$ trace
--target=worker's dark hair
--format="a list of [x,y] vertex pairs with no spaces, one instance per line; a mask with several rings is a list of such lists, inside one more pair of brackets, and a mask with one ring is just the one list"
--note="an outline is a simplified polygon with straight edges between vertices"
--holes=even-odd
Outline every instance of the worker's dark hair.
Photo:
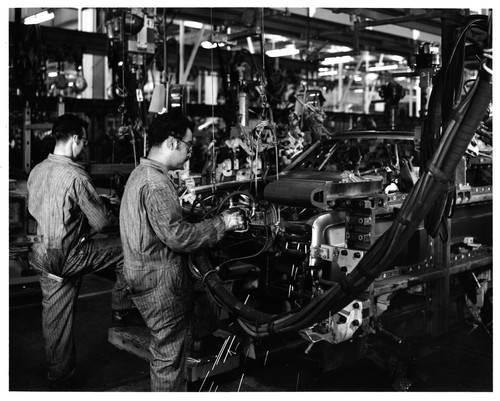
[[192,131],[194,131],[194,124],[190,119],[183,115],[181,109],[172,109],[167,113],[159,114],[153,119],[148,132],[148,141],[151,148],[160,146],[170,135],[176,139],[182,140],[183,139],[188,128]]
[[61,141],[66,141],[74,135],[78,135],[80,139],[83,135],[82,128],[87,129],[88,123],[79,117],[71,114],[65,114],[58,117],[55,121],[52,128],[52,135],[56,142]]

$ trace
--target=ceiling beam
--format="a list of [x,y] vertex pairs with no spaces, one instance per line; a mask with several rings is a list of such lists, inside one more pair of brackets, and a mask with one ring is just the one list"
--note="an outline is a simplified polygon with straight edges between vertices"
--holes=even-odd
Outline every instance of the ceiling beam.
[[[315,20],[320,20],[351,27],[352,29],[360,28],[366,28],[372,22],[371,30],[386,34],[414,40],[415,33],[413,28],[408,28],[391,23],[389,18],[380,23],[377,21],[368,21],[363,23],[364,25],[358,25],[361,23],[356,23],[352,15],[345,13],[336,13],[331,10],[325,9],[316,9],[313,17],[309,17]],[[440,43],[441,39],[440,34],[424,32],[424,26],[419,29],[420,35],[416,40],[423,42],[431,42]],[[307,18],[308,16],[308,8],[272,8],[285,13],[289,13]],[[398,16],[393,18],[392,22],[406,22],[410,21],[409,16],[400,17],[403,21],[397,21]],[[429,14],[432,19],[443,14],[441,11]],[[414,15],[413,19],[420,19],[421,15]]]
[[[104,34],[58,28],[42,26],[24,25],[20,25],[20,40],[23,40],[31,30],[39,30],[39,36],[42,42],[46,44],[61,45],[73,49],[81,49],[82,53],[105,56],[108,52],[108,37]],[[10,22],[9,27],[10,33],[14,32],[14,24]]]

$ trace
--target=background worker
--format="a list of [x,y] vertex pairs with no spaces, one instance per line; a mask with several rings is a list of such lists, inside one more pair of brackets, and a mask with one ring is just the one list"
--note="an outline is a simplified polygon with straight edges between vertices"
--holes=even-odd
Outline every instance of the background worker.
[[124,274],[133,294],[133,300],[153,335],[150,347],[152,358],[150,367],[152,391],[187,391],[187,355],[190,345],[190,329],[193,300],[193,295],[188,266],[188,254],[196,249],[213,245],[223,237],[225,231],[238,229],[243,222],[239,212],[227,212],[195,224],[187,222],[183,217],[182,210],[175,185],[168,173],[182,168],[191,155],[193,135],[193,124],[179,112],[174,110],[166,114],[157,115],[151,124],[148,134],[150,149],[147,158],[141,158],[139,166],[134,170],[127,181],[120,209],[120,230],[124,254]]
[[119,237],[96,239],[89,238],[93,231],[98,232],[117,223],[117,219],[106,206],[94,187],[90,177],[81,165],[76,163],[88,142],[86,134],[87,123],[77,116],[66,114],[57,118],[52,127],[52,135],[55,140],[55,146],[52,154],[33,168],[28,179],[28,209],[37,222],[37,234],[42,240],[33,245],[30,263],[38,273],[43,299],[42,323],[48,369],[48,378],[53,389],[69,389],[81,385],[82,379],[75,380],[76,360],[76,353],[73,335],[73,325],[76,309],[76,305],[83,274],[95,272],[110,267],[115,267],[117,279],[112,294],[112,307],[120,321],[130,312],[133,305],[122,274],[123,256]]

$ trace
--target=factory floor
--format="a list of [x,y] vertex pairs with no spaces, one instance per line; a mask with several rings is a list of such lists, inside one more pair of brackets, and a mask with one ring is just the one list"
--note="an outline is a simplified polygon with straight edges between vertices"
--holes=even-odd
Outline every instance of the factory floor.
[[[399,391],[418,392],[481,392],[493,394],[493,349],[491,337],[483,330],[479,328],[469,333],[470,327],[453,327],[447,337],[435,340],[430,345],[431,350],[420,357],[410,370],[398,377],[369,359],[362,359],[333,370],[323,371],[304,358],[306,346],[299,346],[294,349],[271,355],[265,360],[245,360],[234,370],[188,384],[190,391],[247,392],[304,391],[395,392]],[[80,391],[99,392],[138,392],[149,391],[149,362],[118,348],[108,342],[108,331],[110,320],[110,291],[113,285],[112,279],[103,276],[91,275],[85,277],[78,305],[78,313],[76,319],[76,340],[78,364],[78,375],[86,378],[86,384]],[[41,309],[40,296],[35,284],[11,289],[9,304],[9,367],[8,390],[14,392],[48,391],[49,387],[45,378],[46,370],[41,325]]]

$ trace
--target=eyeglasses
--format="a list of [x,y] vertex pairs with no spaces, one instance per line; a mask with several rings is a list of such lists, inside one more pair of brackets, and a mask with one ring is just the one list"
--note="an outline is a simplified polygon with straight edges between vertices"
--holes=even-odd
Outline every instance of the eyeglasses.
[[187,146],[188,150],[188,152],[192,150],[193,146],[193,143],[191,141],[189,142],[184,141],[184,140],[179,139],[177,140],[183,143]]
[[86,146],[87,146],[89,142],[87,138],[81,137],[83,138],[79,138],[83,141],[83,145]]

